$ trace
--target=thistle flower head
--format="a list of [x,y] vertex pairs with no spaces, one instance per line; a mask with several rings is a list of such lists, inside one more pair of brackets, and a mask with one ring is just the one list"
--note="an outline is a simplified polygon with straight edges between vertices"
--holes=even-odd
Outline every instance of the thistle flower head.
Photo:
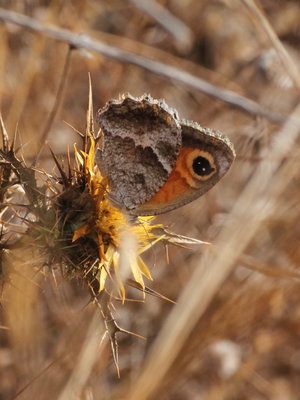
[[[85,181],[86,190],[90,197],[91,206],[92,211],[83,224],[74,231],[73,241],[91,235],[96,236],[96,240],[98,248],[98,261],[93,265],[94,273],[99,284],[99,292],[105,289],[108,276],[116,281],[122,301],[125,299],[125,293],[124,284],[121,276],[124,275],[119,269],[121,250],[123,255],[127,258],[134,280],[143,288],[145,287],[143,277],[152,278],[148,268],[141,258],[141,254],[156,242],[163,239],[164,235],[158,235],[154,233],[155,228],[161,225],[152,225],[153,217],[138,217],[133,226],[128,221],[128,219],[122,211],[112,205],[108,199],[109,193],[109,188],[105,179],[102,175],[95,162],[95,139],[89,131],[87,139],[88,148],[87,152],[80,151],[75,147],[75,154],[79,169]],[[129,247],[124,249],[121,243],[127,243]],[[130,242],[126,240],[126,236],[131,238]],[[136,245],[132,245],[132,238]]]

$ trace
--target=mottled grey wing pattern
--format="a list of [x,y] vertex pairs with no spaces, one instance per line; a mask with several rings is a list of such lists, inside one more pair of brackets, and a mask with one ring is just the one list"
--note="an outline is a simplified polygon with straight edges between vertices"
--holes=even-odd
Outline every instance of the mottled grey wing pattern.
[[167,179],[175,165],[181,144],[181,130],[177,112],[168,106],[162,101],[153,99],[148,94],[136,99],[129,95],[124,95],[118,100],[113,100],[107,103],[105,107],[99,110],[97,114],[97,120],[103,133],[102,149],[98,152],[97,162],[101,171],[107,179],[110,187],[110,194],[116,203],[130,210],[147,201],[157,192]]

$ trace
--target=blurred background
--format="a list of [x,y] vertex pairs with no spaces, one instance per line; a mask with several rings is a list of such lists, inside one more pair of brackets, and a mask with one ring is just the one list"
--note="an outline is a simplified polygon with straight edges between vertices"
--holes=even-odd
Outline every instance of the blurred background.
[[[24,273],[11,273],[4,284],[14,288],[2,296],[0,343],[0,399],[148,399],[185,400],[212,399],[299,400],[300,384],[300,288],[299,282],[300,238],[299,142],[296,131],[290,144],[288,128],[278,137],[283,127],[265,118],[250,114],[179,82],[84,49],[72,49],[68,73],[62,76],[65,86],[58,111],[47,135],[47,141],[55,154],[64,157],[78,139],[70,125],[84,133],[88,100],[88,73],[91,74],[95,110],[125,91],[137,97],[148,92],[155,98],[164,98],[168,104],[178,110],[180,117],[196,121],[205,126],[220,130],[230,137],[236,149],[237,158],[228,175],[206,195],[191,204],[156,219],[177,233],[219,244],[204,263],[202,256],[205,246],[194,246],[192,250],[175,247],[169,250],[169,263],[166,262],[165,249],[159,245],[148,251],[145,259],[154,279],[148,286],[175,301],[179,298],[199,264],[207,271],[215,263],[214,254],[218,255],[218,269],[223,271],[222,250],[234,254],[228,274],[213,293],[200,316],[195,315],[192,328],[180,345],[179,350],[162,379],[155,382],[155,375],[146,375],[145,381],[154,385],[149,394],[143,394],[143,384],[138,384],[149,350],[175,306],[159,298],[146,296],[146,302],[127,302],[117,305],[115,317],[121,327],[144,336],[147,340],[124,334],[118,334],[120,378],[117,377],[109,342],[101,343],[101,321],[94,321],[94,306],[90,304],[88,291],[80,282],[63,280],[48,268],[44,269],[25,252],[6,262],[6,268],[14,268],[14,263],[24,262]],[[215,0],[126,0],[46,1],[39,0],[9,1],[1,0],[1,7],[27,15],[40,21],[90,36],[107,44],[179,68],[216,85],[251,99],[275,113],[291,115],[299,102],[299,86],[280,58],[257,16],[243,1]],[[27,164],[33,160],[50,115],[57,102],[57,94],[69,50],[68,44],[10,23],[0,22],[0,108],[10,138],[17,131],[17,143]],[[298,0],[261,0],[257,7],[262,10],[287,52],[298,74],[300,54],[300,4]],[[37,168],[57,174],[49,150],[45,145]],[[90,356],[83,356],[88,349],[87,328],[92,326],[99,348],[92,361]],[[238,202],[240,218],[230,220]],[[130,290],[127,296],[143,300],[139,293]],[[38,285],[31,280],[38,272],[40,276]],[[274,137],[278,148],[283,151],[278,155],[274,149]],[[260,207],[260,200],[264,200],[265,214]],[[217,279],[218,274],[212,274],[210,280]]]

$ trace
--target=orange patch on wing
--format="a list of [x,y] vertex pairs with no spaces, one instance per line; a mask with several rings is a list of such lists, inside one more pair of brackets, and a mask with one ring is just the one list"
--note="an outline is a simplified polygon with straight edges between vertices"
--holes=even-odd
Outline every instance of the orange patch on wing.
[[174,168],[164,185],[161,188],[145,205],[166,204],[172,202],[183,195],[192,188],[196,187],[195,180],[190,172],[189,166],[187,165],[187,161],[188,155],[196,149],[186,147],[185,148],[181,148]]

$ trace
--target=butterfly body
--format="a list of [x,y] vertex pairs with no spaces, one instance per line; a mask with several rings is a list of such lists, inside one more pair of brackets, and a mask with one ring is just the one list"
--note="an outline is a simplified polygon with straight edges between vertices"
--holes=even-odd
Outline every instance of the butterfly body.
[[97,118],[103,134],[102,147],[99,151],[97,161],[101,171],[107,179],[111,196],[116,204],[125,209],[132,215],[154,215],[163,213],[181,206],[199,197],[211,188],[226,173],[233,161],[235,155],[233,147],[228,138],[224,136],[219,132],[204,128],[193,122],[179,119],[177,112],[168,106],[161,100],[156,100],[147,95],[137,98],[124,94],[119,100],[112,100],[102,109],[98,111]]

